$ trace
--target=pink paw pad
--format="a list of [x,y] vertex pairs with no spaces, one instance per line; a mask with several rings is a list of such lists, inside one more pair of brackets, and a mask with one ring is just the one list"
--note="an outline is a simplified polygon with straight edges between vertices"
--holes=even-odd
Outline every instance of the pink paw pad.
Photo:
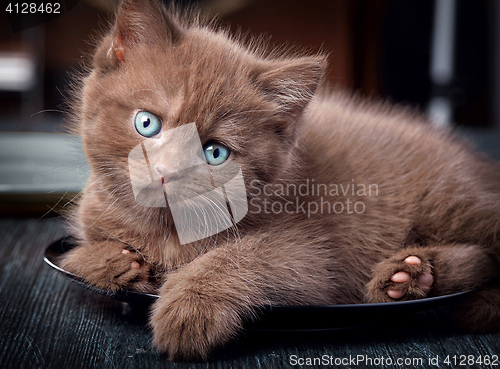
[[[423,274],[418,277],[418,284],[428,292],[430,289],[434,281],[433,275],[429,272]],[[400,271],[391,276],[390,280],[396,283],[401,283],[408,282],[411,278],[409,274],[403,271]],[[387,290],[387,295],[393,299],[397,300],[402,298],[405,296],[405,292],[400,290]],[[418,257],[414,256],[410,256],[403,260],[406,263],[410,265],[419,266],[423,263]]]
[[[132,261],[130,265],[131,270],[132,269],[136,269],[137,270],[141,268],[141,264],[140,263],[136,261]],[[149,275],[147,274],[143,276],[139,279],[146,282],[149,281]],[[130,255],[132,253],[130,250],[124,249],[122,250],[122,254],[126,255]]]
[[[140,268],[140,264],[136,261],[132,261],[131,264],[131,269],[138,269]],[[128,249],[123,249],[122,252],[122,254],[127,255],[131,254],[131,251],[127,250]]]

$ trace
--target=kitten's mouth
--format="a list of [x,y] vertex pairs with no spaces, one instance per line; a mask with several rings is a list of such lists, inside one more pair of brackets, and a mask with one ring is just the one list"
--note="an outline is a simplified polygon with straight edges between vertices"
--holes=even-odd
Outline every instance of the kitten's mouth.
[[173,175],[166,176],[162,176],[160,177],[162,189],[166,190],[166,186],[169,184],[171,184],[177,181],[183,177],[177,175],[171,174]]

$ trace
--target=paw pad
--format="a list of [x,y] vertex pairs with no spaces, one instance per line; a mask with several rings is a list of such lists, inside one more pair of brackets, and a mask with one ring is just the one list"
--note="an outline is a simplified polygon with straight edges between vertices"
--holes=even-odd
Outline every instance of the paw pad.
[[[399,271],[392,275],[390,279],[393,283],[393,287],[398,287],[398,289],[389,288],[386,292],[389,297],[396,300],[402,299],[406,295],[408,291],[405,291],[405,288],[401,288],[401,284],[412,284],[412,277],[408,272],[404,271]],[[429,267],[427,270],[421,274],[413,278],[416,279],[414,284],[420,289],[422,293],[426,295],[428,294],[433,284],[434,280]],[[420,267],[422,263],[422,260],[416,256],[409,256],[402,261],[409,266],[408,267],[412,266],[416,267]]]

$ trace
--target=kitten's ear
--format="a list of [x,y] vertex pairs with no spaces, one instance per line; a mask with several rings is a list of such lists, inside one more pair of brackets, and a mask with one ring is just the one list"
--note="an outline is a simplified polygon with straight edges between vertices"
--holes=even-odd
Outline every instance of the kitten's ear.
[[101,64],[106,67],[115,66],[124,61],[132,49],[137,45],[149,45],[153,47],[156,45],[175,44],[180,40],[182,32],[180,26],[163,5],[156,0],[124,0],[120,6],[116,18],[115,24],[110,35],[104,39],[94,59],[97,67]]
[[327,63],[325,56],[318,55],[318,56],[303,57],[287,61],[273,62],[266,67],[264,71],[259,71],[256,77],[257,82],[268,98],[278,103],[283,112],[290,115],[296,115],[303,111],[312,98],[321,80],[326,69]]

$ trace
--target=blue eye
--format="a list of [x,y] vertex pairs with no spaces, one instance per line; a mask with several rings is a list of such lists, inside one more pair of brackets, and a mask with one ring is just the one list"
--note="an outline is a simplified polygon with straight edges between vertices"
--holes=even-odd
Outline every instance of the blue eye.
[[158,134],[161,130],[162,125],[160,119],[153,114],[146,111],[139,111],[135,117],[135,127],[138,133],[145,137],[149,138],[154,136]]
[[208,164],[215,166],[219,165],[223,163],[229,158],[230,150],[221,144],[216,143],[212,143],[205,146],[204,151]]

